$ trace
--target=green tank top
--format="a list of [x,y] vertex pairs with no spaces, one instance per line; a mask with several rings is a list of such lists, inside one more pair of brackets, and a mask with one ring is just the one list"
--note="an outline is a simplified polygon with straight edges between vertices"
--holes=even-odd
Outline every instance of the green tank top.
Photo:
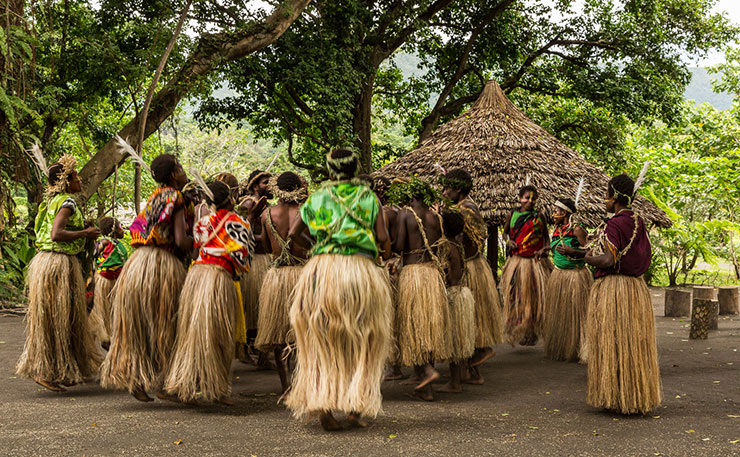
[[376,196],[366,185],[353,181],[330,182],[312,194],[300,209],[301,217],[317,241],[312,251],[312,255],[325,254],[341,254],[346,255],[361,254],[376,258],[378,252],[374,229],[375,222],[380,209]]
[[51,238],[51,233],[55,217],[61,209],[68,208],[72,210],[72,214],[68,220],[64,230],[77,231],[84,229],[84,222],[82,214],[78,207],[76,202],[69,193],[60,193],[41,202],[34,226],[36,234],[36,246],[38,250],[57,252],[71,255],[75,255],[79,253],[84,249],[85,243],[85,238],[81,238],[70,242],[54,242]]
[[564,255],[557,252],[556,247],[563,245],[575,248],[580,248],[581,246],[574,232],[575,226],[567,228],[564,232],[562,226],[556,228],[553,233],[551,243],[553,262],[557,268],[565,270],[568,269],[574,269],[583,267],[585,264],[584,258],[575,258]]

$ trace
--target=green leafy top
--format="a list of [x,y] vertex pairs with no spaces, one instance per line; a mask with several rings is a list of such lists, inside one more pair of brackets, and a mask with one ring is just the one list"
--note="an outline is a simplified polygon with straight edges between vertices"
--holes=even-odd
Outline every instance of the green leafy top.
[[426,205],[431,206],[436,203],[444,201],[440,192],[432,187],[429,183],[414,176],[408,183],[398,182],[392,184],[387,194],[389,203],[397,205],[407,205],[414,197],[424,202]]

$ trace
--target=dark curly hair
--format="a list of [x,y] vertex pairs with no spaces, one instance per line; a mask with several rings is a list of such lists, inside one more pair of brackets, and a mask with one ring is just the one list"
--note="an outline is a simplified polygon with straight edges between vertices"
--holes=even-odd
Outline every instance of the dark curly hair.
[[177,169],[178,161],[174,155],[170,154],[161,154],[153,160],[150,167],[152,176],[155,181],[160,184],[169,184],[173,172]]
[[461,212],[448,209],[442,212],[443,229],[446,237],[453,238],[464,232],[465,220]]
[[115,218],[109,217],[104,217],[99,220],[99,226],[102,236],[111,236],[115,230],[116,222]]
[[296,190],[302,186],[302,182],[300,176],[293,172],[287,171],[277,177],[276,184],[277,182],[277,187],[281,190],[289,192]]
[[556,200],[567,207],[568,207],[571,213],[576,213],[577,209],[575,203],[572,199],[563,197]]
[[239,184],[238,179],[232,174],[228,172],[224,172],[217,174],[214,178],[214,180],[223,182],[232,189],[238,188]]
[[462,168],[457,168],[449,170],[445,175],[440,177],[440,184],[446,187],[459,190],[465,195],[469,194],[473,187],[473,180],[470,174]]
[[615,198],[615,201],[628,207],[631,204],[634,192],[634,181],[628,175],[623,173],[614,177],[609,181],[607,189],[607,195]]
[[213,194],[213,198],[211,201],[210,197],[206,196],[206,200],[209,204],[213,205],[218,209],[222,209],[226,207],[230,203],[231,199],[231,190],[227,184],[221,181],[214,181],[208,184],[208,188],[210,189]]

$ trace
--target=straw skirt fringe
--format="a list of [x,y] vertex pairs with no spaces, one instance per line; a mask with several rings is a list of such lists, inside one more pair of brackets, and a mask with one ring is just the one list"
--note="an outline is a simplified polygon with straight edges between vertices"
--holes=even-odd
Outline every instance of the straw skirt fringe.
[[545,353],[546,358],[553,360],[566,361],[578,361],[584,339],[589,291],[593,281],[590,271],[584,267],[572,269],[555,269],[548,278],[546,293],[546,306],[547,312],[544,317]]
[[503,269],[501,281],[499,286],[504,304],[505,326],[505,332],[508,343],[514,344],[525,337],[541,334],[542,318],[545,313],[544,309],[545,291],[547,280],[547,272],[541,261],[531,258],[527,258],[514,255],[508,258]]
[[160,248],[145,246],[135,250],[124,266],[113,290],[113,313],[111,346],[101,369],[101,385],[105,388],[124,389],[130,392],[137,388],[151,390],[160,388],[168,367],[168,362],[175,342],[178,302],[186,274],[183,264],[172,254]]
[[504,342],[502,311],[494,277],[487,260],[482,257],[477,258],[466,262],[466,272],[461,283],[470,289],[475,299],[475,315],[476,331],[475,348],[487,348]]
[[253,257],[250,267],[250,271],[241,278],[240,282],[245,318],[246,329],[254,329],[258,328],[259,311],[259,297],[262,285],[266,274],[270,268],[272,262],[270,254],[256,254]]
[[359,413],[374,418],[381,410],[381,379],[390,348],[391,320],[391,291],[386,274],[369,258],[359,255],[320,254],[314,257],[304,267],[294,291],[294,297],[290,312],[290,320],[296,338],[297,362],[290,390],[284,401],[296,417],[304,418],[311,413],[329,410]]
[[185,402],[193,401],[198,393],[206,402],[230,396],[231,392],[231,363],[234,356],[234,339],[237,323],[237,311],[241,306],[236,288],[230,274],[220,266],[204,264],[194,264],[188,273],[180,297],[176,341],[172,358],[164,389]]
[[450,311],[443,276],[433,263],[406,265],[401,271],[398,292],[398,300],[395,318],[395,335],[397,340],[399,355],[398,362],[404,366],[418,366],[438,360],[448,360],[452,354],[452,347],[450,335]]
[[302,271],[303,266],[285,266],[277,268],[273,266],[267,273],[261,287],[259,299],[260,306],[259,310],[258,331],[255,343],[257,349],[264,352],[271,351],[288,343],[288,335],[290,328],[289,310],[292,303],[292,293]]
[[28,311],[26,317],[26,339],[22,354],[16,365],[16,373],[22,377],[35,378],[54,383],[82,383],[83,378],[95,374],[103,356],[96,347],[89,329],[85,295],[85,288],[80,263],[75,257],[59,253],[39,251],[29,264],[27,276],[28,296]]
[[475,300],[473,295],[469,288],[464,286],[452,286],[447,289],[448,298],[450,310],[450,333],[452,349],[451,360],[457,362],[465,360],[472,356],[475,349],[476,337],[476,317]]
[[102,276],[98,273],[95,273],[94,282],[94,305],[89,317],[89,325],[94,338],[97,344],[109,343],[110,341],[112,314],[111,302],[112,300],[111,293],[115,284],[115,280],[108,279]]
[[658,363],[655,324],[650,294],[643,278],[620,275],[609,275],[595,281],[590,293],[588,307],[587,338],[589,350],[588,357],[588,379],[587,402],[593,406],[616,411],[623,414],[646,413],[658,407],[661,401],[661,384]]

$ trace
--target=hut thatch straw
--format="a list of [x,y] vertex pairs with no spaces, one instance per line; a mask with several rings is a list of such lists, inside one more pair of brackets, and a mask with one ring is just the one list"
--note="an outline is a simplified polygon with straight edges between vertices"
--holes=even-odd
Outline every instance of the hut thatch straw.
[[[549,211],[558,197],[574,198],[580,178],[585,177],[584,189],[579,204],[578,221],[592,227],[597,226],[606,215],[603,200],[610,177],[597,167],[588,162],[530,119],[509,100],[495,81],[489,81],[478,99],[470,110],[440,127],[416,149],[375,172],[391,179],[416,175],[433,181],[439,174],[436,163],[447,169],[459,167],[468,171],[474,178],[474,188],[470,196],[480,207],[483,215],[490,224],[503,225],[509,210],[518,204],[518,191],[530,175],[532,184],[540,190],[539,208]],[[638,197],[633,206],[649,224],[667,227],[672,224],[665,213],[644,198]]]

